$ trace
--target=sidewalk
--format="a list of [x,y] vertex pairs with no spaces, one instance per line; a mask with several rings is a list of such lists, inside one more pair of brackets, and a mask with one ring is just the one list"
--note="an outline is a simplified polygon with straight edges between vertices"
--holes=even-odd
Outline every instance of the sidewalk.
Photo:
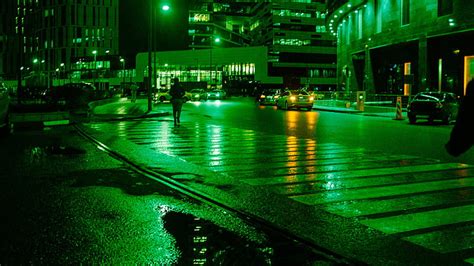
[[[386,117],[396,119],[396,107],[379,106],[377,103],[368,103],[364,105],[364,111],[357,110],[353,103],[349,107],[345,107],[345,102],[341,101],[329,100],[319,100],[314,104],[313,109],[314,110],[326,111],[348,113],[369,116],[375,116]],[[402,119],[406,119],[404,118],[407,117],[406,110],[402,110]]]

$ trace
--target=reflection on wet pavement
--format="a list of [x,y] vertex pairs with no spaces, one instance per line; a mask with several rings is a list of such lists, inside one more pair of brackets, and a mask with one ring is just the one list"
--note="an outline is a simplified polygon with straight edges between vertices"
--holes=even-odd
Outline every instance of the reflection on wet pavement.
[[259,243],[248,240],[222,228],[204,219],[187,214],[170,211],[163,216],[165,229],[173,235],[177,241],[177,245],[182,252],[178,262],[179,265],[241,265],[244,263],[247,265],[330,265],[330,262],[321,257],[300,245],[273,234],[267,235],[267,241]]

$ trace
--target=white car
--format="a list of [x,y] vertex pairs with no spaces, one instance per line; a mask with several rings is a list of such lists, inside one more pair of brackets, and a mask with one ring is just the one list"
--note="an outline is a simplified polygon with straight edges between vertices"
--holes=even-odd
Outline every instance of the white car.
[[0,83],[0,133],[4,134],[9,132],[10,126],[9,120],[10,104],[10,99],[7,88],[6,87],[3,83]]
[[224,99],[226,95],[225,91],[221,90],[212,90],[208,92],[207,93],[207,98],[210,99]]
[[288,90],[281,93],[276,101],[277,108],[287,110],[291,108],[302,109],[300,108],[305,108],[310,111],[313,107],[314,101],[314,96],[310,94],[304,90]]
[[194,89],[185,93],[185,100],[188,101],[199,101],[203,100],[206,101],[208,97],[206,91],[202,89]]

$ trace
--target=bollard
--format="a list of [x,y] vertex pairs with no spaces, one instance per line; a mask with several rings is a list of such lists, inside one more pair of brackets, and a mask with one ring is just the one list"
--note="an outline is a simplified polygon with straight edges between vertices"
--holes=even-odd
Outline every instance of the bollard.
[[396,106],[396,115],[395,120],[403,120],[402,107],[402,97],[400,96],[397,97]]

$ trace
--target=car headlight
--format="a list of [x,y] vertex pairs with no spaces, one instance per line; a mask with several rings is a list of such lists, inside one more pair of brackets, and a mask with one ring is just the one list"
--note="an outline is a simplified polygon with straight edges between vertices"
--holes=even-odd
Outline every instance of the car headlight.
[[309,97],[310,102],[311,101],[314,101],[314,97]]
[[296,99],[296,97],[295,96],[291,96],[290,99],[291,101],[295,101]]

